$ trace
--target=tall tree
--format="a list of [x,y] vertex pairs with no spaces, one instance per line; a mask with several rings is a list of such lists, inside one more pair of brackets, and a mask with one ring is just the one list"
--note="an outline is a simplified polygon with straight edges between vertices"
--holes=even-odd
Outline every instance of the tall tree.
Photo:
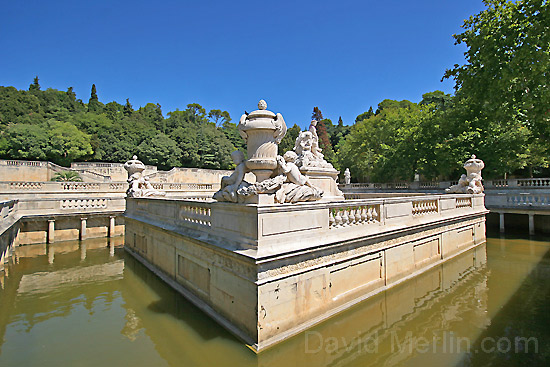
[[[457,98],[471,111],[469,119],[484,135],[499,131],[507,137],[516,136],[517,142],[512,147],[512,151],[500,162],[501,174],[515,167],[541,165],[548,165],[548,161],[540,162],[540,155],[549,157],[550,137],[550,31],[550,2],[546,0],[520,0],[516,1],[492,0],[485,0],[486,9],[466,20],[463,25],[464,32],[454,36],[457,44],[466,44],[466,64],[455,66],[446,72],[444,78],[454,78]],[[524,142],[526,130],[530,134]]]
[[39,80],[38,76],[35,76],[35,77],[32,84],[29,85],[29,91],[39,91],[41,87],[40,88]]
[[208,118],[217,126],[221,126],[225,124],[226,122],[230,122],[231,118],[228,112],[226,111],[222,111],[218,109],[212,109],[208,114]]
[[355,122],[356,123],[360,121],[368,119],[373,116],[374,116],[374,114],[372,106],[371,105],[368,111],[361,114],[356,117]]
[[126,99],[126,103],[124,106],[123,110],[123,114],[126,116],[131,116],[134,111],[134,110],[129,100],[129,98]]
[[91,93],[88,105],[88,111],[91,112],[98,112],[100,109],[99,102],[97,94],[97,92],[95,84],[92,84],[91,91]]

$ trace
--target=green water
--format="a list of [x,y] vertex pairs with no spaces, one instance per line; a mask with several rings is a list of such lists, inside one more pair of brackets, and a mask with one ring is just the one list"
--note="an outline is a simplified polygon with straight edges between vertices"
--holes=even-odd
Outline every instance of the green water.
[[395,288],[381,294],[309,330],[257,355],[157,278],[121,249],[122,238],[59,243],[51,245],[19,246],[0,282],[0,366],[300,366],[491,366],[550,365],[550,242],[544,239],[489,238],[486,245],[477,248],[475,254],[467,253]]

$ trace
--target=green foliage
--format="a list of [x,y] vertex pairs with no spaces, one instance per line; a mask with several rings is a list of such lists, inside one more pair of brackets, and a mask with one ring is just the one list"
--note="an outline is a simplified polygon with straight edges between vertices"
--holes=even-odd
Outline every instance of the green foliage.
[[349,167],[353,176],[370,181],[412,180],[416,171],[421,168],[419,151],[421,135],[419,133],[422,125],[430,119],[431,112],[409,101],[396,101],[384,100],[379,106],[377,115],[357,122],[341,144],[338,154],[339,167]]
[[91,93],[91,94],[88,105],[88,111],[91,112],[99,112],[102,110],[102,106],[99,101],[98,99],[97,92],[95,84],[92,84]]
[[288,151],[290,151],[294,149],[297,137],[301,131],[300,127],[296,124],[295,124],[290,128],[288,129],[286,134],[279,145],[278,150],[280,155],[282,155]]
[[229,122],[231,119],[224,121],[222,126],[222,130],[226,137],[236,149],[241,150],[246,156],[246,152],[247,148],[244,139],[240,135],[236,124]]
[[[160,104],[149,103],[135,111],[127,98],[125,106],[114,101],[104,105],[98,100],[96,86],[92,86],[90,98],[87,106],[77,99],[71,86],[64,92],[53,89],[41,90],[36,77],[28,92],[11,87],[0,87],[0,157],[13,159],[50,160],[61,165],[68,165],[75,160],[86,160],[116,162],[124,162],[137,153],[146,164],[153,164],[162,169],[183,166],[227,169],[234,166],[229,155],[236,147],[245,151],[245,145],[227,111],[212,110],[207,118],[205,109],[198,104],[190,104],[185,111],[175,111],[164,118]],[[216,127],[216,123],[222,123],[221,127]]]
[[79,182],[83,181],[81,177],[78,172],[72,171],[63,171],[55,174],[51,181],[64,182]]
[[38,76],[35,76],[35,77],[32,84],[29,85],[29,91],[39,91],[40,89],[39,79]]
[[[550,131],[550,90],[549,86],[550,52],[550,2],[543,0],[520,0],[515,2],[498,0],[486,0],[487,9],[465,21],[463,25],[464,32],[454,36],[457,44],[464,44],[468,47],[465,64],[446,71],[445,78],[455,78],[457,95],[466,118],[474,128],[479,130],[484,140],[500,145],[491,149],[490,153],[495,154],[503,149],[509,149],[501,160],[495,159],[499,165],[494,167],[494,174],[504,175],[522,167],[548,166]],[[501,134],[489,137],[487,134]]]
[[231,120],[229,113],[226,111],[222,111],[218,109],[213,109],[215,110],[211,110],[208,114],[208,118],[217,126],[221,126],[227,122],[228,124]]
[[373,116],[374,116],[374,114],[372,106],[371,106],[368,111],[361,114],[356,117],[355,122],[356,123],[360,121],[368,119]]
[[179,160],[182,153],[181,149],[177,145],[177,143],[165,134],[161,133],[148,140],[144,140],[137,148],[137,152],[140,159],[158,167],[159,169],[166,170],[179,165]]

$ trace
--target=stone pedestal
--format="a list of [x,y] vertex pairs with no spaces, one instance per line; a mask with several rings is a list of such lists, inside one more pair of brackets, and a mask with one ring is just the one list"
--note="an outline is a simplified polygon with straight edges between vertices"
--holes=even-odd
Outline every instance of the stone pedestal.
[[301,173],[307,176],[311,184],[325,191],[322,197],[322,201],[336,201],[345,200],[344,195],[338,188],[338,184],[336,182],[339,173],[340,172],[334,169],[324,168],[300,168]]

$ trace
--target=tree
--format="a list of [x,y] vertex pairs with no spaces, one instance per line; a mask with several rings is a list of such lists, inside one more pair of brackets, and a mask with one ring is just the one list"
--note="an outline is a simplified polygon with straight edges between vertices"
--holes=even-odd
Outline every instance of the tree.
[[[232,123],[228,121],[224,121],[221,129],[227,138],[233,145],[236,148],[246,154],[247,148],[246,144],[244,140],[240,135],[236,124]],[[288,131],[287,134],[288,136]]]
[[372,106],[371,105],[368,111],[361,114],[356,117],[355,122],[356,123],[360,121],[368,119],[373,116],[374,116],[374,114]]
[[456,65],[445,73],[444,78],[455,78],[456,97],[471,111],[470,120],[485,134],[493,132],[502,132],[506,138],[516,139],[513,149],[513,158],[508,165],[501,166],[501,174],[522,166],[547,165],[547,160],[541,163],[540,156],[547,157],[550,137],[550,90],[549,86],[550,54],[550,2],[543,0],[519,0],[515,2],[499,0],[485,0],[486,9],[466,20],[463,25],[464,32],[454,36],[457,44],[465,44],[468,48],[465,53],[466,61],[465,65]]
[[96,112],[100,111],[100,104],[98,98],[95,84],[92,84],[91,93],[88,105],[88,112]]
[[39,80],[38,76],[35,76],[35,77],[32,84],[29,85],[29,91],[33,92],[36,91],[40,91],[40,87]]
[[[318,107],[314,107],[312,115],[312,119],[317,120],[317,125],[316,127],[319,140],[319,147],[321,148],[326,160],[331,163],[336,163],[334,151],[333,152],[332,147],[323,116],[321,111]],[[332,124],[332,122],[329,123]]]
[[160,169],[167,170],[180,165],[180,160],[182,152],[180,148],[177,146],[176,142],[166,135],[161,133],[152,138],[150,141],[144,140],[137,148],[138,155],[144,163],[158,166]]
[[123,114],[126,116],[131,116],[134,111],[134,110],[129,100],[129,98],[126,99],[126,103],[124,106],[123,110]]
[[313,119],[317,120],[318,122],[324,119],[322,113],[318,107],[314,107],[313,109],[312,118]]
[[220,126],[226,123],[231,121],[231,117],[227,111],[222,111],[218,109],[213,109],[215,110],[210,110],[209,114],[208,112],[208,117],[216,126]]
[[444,110],[450,107],[453,101],[453,97],[449,94],[445,94],[443,91],[436,90],[436,91],[423,94],[422,99],[420,103],[422,105],[426,105],[433,104],[435,109],[440,110]]
[[296,124],[295,124],[290,128],[288,129],[286,134],[281,141],[278,148],[279,154],[282,155],[288,151],[290,151],[294,149],[296,140],[301,131],[300,127]]
[[42,160],[47,160],[47,151],[49,143],[48,138],[47,131],[43,126],[32,124],[17,123],[8,127],[6,131],[5,154],[4,158],[15,159]]
[[378,182],[402,180],[412,180],[416,171],[423,168],[421,164],[421,157],[419,153],[423,137],[420,133],[421,127],[430,123],[432,114],[430,110],[408,101],[396,101],[384,100],[379,107],[379,114],[358,122],[352,127],[350,132],[341,143],[338,153],[339,167],[349,167],[352,175],[361,179]]
[[84,133],[79,130],[72,124],[68,122],[63,122],[50,119],[47,122],[47,134],[48,138],[47,157],[54,162],[61,165],[69,166],[71,162],[92,155],[93,151],[90,142],[90,135]]

